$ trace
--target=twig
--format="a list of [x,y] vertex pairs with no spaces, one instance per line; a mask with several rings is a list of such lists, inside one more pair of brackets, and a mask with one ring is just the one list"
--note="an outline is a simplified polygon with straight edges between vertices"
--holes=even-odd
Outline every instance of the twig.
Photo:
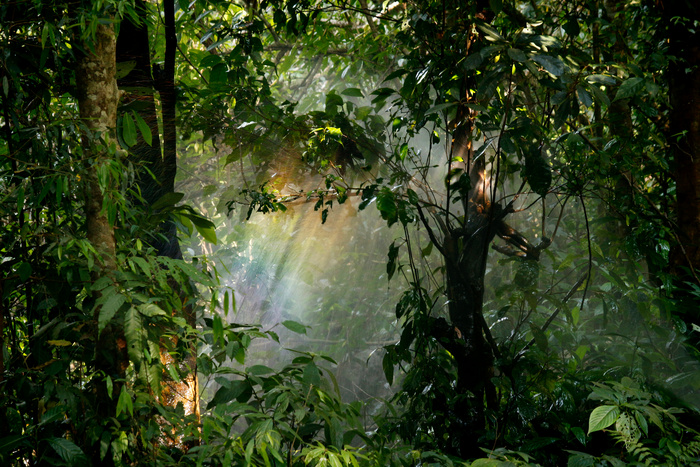
[[[565,296],[561,302],[565,304],[589,276],[586,272],[574,285]],[[535,339],[533,338],[521,349],[515,357],[513,361],[514,363],[521,358],[530,347],[535,343]],[[541,330],[544,332],[553,321],[557,317],[561,310],[561,308],[557,308],[554,312],[548,319],[543,326]]]

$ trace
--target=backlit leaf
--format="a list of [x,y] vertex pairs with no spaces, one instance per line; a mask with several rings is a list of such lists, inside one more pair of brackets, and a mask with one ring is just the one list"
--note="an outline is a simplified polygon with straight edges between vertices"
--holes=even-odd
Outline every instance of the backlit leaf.
[[588,434],[607,428],[617,421],[620,415],[619,406],[604,405],[596,408],[592,411],[589,417],[589,427]]

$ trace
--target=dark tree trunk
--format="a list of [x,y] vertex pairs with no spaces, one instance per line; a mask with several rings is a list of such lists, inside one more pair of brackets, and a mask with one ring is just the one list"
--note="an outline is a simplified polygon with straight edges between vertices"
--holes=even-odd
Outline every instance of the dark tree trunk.
[[[146,205],[150,206],[163,196],[174,191],[174,184],[177,168],[175,106],[174,67],[176,43],[174,41],[174,7],[166,0],[164,7],[166,14],[166,55],[164,68],[154,68],[155,80],[152,76],[148,28],[143,20],[139,25],[125,18],[122,24],[117,44],[117,60],[126,69],[133,67],[128,74],[119,80],[119,87],[127,92],[127,105],[124,110],[136,110],[148,124],[152,135],[152,145],[148,145],[139,134],[137,145],[130,148],[130,152],[143,167],[139,174],[139,189]],[[182,255],[174,223],[167,219],[161,227],[158,235],[151,239],[150,243],[160,255],[181,260]],[[163,150],[160,142],[157,113],[154,96],[156,89],[160,94],[163,123]],[[145,5],[143,0],[136,0],[136,11],[146,18]]]
[[[672,252],[671,264],[672,270],[682,284],[689,282],[699,284],[700,266],[700,34],[692,22],[700,20],[700,9],[695,1],[674,0],[664,3],[669,26],[670,55],[674,57],[669,67],[668,76],[671,111],[669,140],[673,157],[677,198],[677,222],[680,230],[679,234],[680,244],[676,246]],[[700,317],[695,296],[686,296],[679,294],[679,309],[688,324],[700,324]],[[671,21],[672,17],[681,21]]]
[[[165,67],[152,69],[151,63],[148,28],[145,22],[138,24],[125,19],[122,25],[117,45],[118,63],[135,65],[119,82],[120,87],[129,94],[128,110],[135,109],[148,124],[152,134],[152,145],[148,145],[140,135],[136,145],[130,147],[130,152],[143,167],[139,174],[139,187],[146,206],[150,206],[163,196],[173,192],[177,168],[176,97],[174,82],[176,47],[174,5],[172,1],[164,1],[165,21]],[[193,344],[190,354],[180,364],[182,372],[187,375],[181,382],[171,381],[167,371],[163,376],[163,389],[161,397],[164,404],[172,406],[183,403],[186,414],[199,413],[199,406],[196,376],[196,350]],[[150,242],[160,256],[183,259],[175,225],[169,218],[159,228],[158,235],[153,237]],[[157,109],[155,103],[155,91],[159,91],[163,125],[163,139],[162,152],[159,135]],[[190,306],[181,311],[191,326],[195,327],[195,318]],[[136,9],[145,19],[145,1],[136,0]],[[168,352],[161,352],[161,358],[164,364],[169,365],[174,363]],[[172,287],[176,290],[180,286],[173,282]],[[184,296],[183,303],[188,301]]]

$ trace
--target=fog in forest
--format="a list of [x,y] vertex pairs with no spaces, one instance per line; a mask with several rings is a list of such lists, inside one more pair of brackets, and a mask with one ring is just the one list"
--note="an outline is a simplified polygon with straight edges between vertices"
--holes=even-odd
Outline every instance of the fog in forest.
[[[379,402],[397,390],[387,384],[382,368],[383,347],[398,341],[401,327],[395,316],[395,305],[407,287],[407,268],[400,269],[390,282],[387,275],[387,252],[392,241],[402,238],[403,231],[397,226],[389,230],[373,204],[361,211],[359,196],[351,196],[343,205],[334,201],[324,224],[314,198],[299,197],[285,204],[288,210],[268,213],[253,212],[247,220],[248,208],[241,199],[230,212],[224,202],[237,198],[255,176],[255,164],[251,157],[225,166],[226,149],[195,141],[186,150],[200,155],[187,158],[181,166],[188,183],[178,189],[186,192],[187,200],[216,222],[218,245],[208,244],[196,236],[182,243],[188,255],[205,255],[221,276],[221,288],[236,294],[228,310],[219,309],[230,323],[257,324],[280,335],[280,344],[263,338],[254,342],[244,365],[262,364],[277,369],[292,361],[295,349],[331,357],[338,364],[324,363],[335,375],[344,401],[361,400]],[[592,277],[604,293],[588,293],[581,311],[581,289],[554,323],[549,351],[576,356],[585,367],[588,352],[595,346],[595,360],[606,359],[613,368],[631,367],[656,352],[667,356],[666,372],[653,376],[659,387],[670,389],[690,405],[700,406],[700,396],[683,390],[698,364],[683,351],[671,324],[648,319],[649,309],[628,293],[636,290],[629,281],[652,280],[648,275],[636,277],[631,272],[637,261],[620,257],[631,275],[609,270],[605,264],[593,264]],[[519,200],[509,223],[533,240],[555,233],[554,243],[543,256],[535,286],[544,291],[554,290],[562,283],[573,284],[577,278],[568,266],[578,263],[577,275],[586,270],[587,253],[586,226],[574,199],[561,213],[562,201],[552,195],[548,196],[543,228],[542,206],[525,197]],[[532,295],[512,285],[519,267],[516,262],[492,250],[487,268],[485,311],[493,335],[499,342],[511,340],[533,320],[546,320],[556,308],[555,302],[532,303]],[[264,174],[281,193],[308,192],[320,185],[319,177],[300,167],[299,154],[284,152]],[[439,279],[439,256],[428,252],[421,266]],[[429,251],[428,236],[420,230],[412,232],[419,241],[414,250]],[[282,323],[289,320],[308,326],[305,334],[290,331]],[[629,292],[618,286],[629,282]],[[593,234],[608,235],[597,231],[593,222]],[[564,330],[573,327],[576,333]]]

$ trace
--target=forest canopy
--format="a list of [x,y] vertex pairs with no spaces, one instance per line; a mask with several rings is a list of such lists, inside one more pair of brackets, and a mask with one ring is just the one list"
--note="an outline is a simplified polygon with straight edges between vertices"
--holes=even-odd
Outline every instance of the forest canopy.
[[417,0],[413,1],[229,0],[10,0],[0,3],[0,269],[0,465],[220,465],[287,466],[540,465],[545,466],[700,465],[700,9],[693,0]]

